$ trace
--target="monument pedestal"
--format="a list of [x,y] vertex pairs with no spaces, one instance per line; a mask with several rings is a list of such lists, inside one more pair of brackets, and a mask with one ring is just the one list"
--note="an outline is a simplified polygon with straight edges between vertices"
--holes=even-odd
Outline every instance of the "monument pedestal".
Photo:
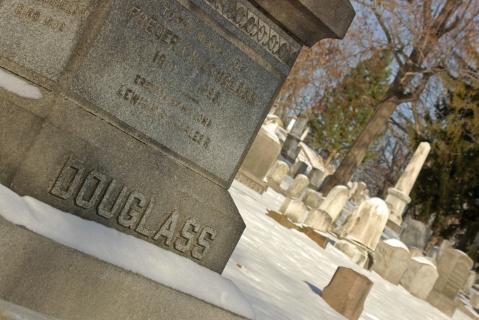
[[0,299],[33,310],[49,318],[78,320],[91,319],[100,320],[123,319],[133,320],[154,319],[245,319],[245,318],[158,283],[139,275],[122,269],[70,248],[64,246],[44,237],[10,223],[0,217],[0,256],[4,257],[0,266]]
[[402,215],[407,205],[411,202],[411,198],[405,193],[398,189],[394,188],[388,188],[388,194],[385,200],[390,210],[390,215],[388,219],[387,226],[394,231],[399,234],[401,230],[402,219]]

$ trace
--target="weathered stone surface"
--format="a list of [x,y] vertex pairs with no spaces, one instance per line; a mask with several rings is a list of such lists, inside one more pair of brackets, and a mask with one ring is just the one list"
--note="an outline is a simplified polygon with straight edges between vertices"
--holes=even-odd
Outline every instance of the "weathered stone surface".
[[10,183],[18,167],[22,161],[25,154],[40,130],[43,119],[19,107],[0,97],[0,107],[1,111],[0,120],[0,183],[7,185]]
[[286,192],[287,196],[291,198],[299,198],[307,187],[308,187],[309,183],[309,178],[302,174],[298,174],[291,184]]
[[473,265],[473,261],[464,252],[445,246],[439,253],[437,260],[437,268],[439,276],[432,290],[427,299],[427,301],[447,315],[452,316],[456,307],[455,300],[459,291],[463,289],[466,282],[470,274],[470,271]]
[[11,303],[4,300],[0,299],[0,320],[17,320],[21,319],[22,320],[57,320],[52,317],[48,317],[39,313],[17,305]]
[[284,75],[261,66],[268,63],[230,42],[227,34],[218,28],[210,28],[209,18],[193,12],[176,1],[168,0],[148,0],[138,4],[132,0],[121,1],[113,0],[107,20],[91,49],[73,77],[70,87],[74,92],[127,129],[132,128],[139,132],[139,137],[162,145],[189,162],[193,166],[201,168],[226,186],[230,183],[247,148],[264,118],[277,89],[284,79]]
[[451,317],[453,316],[455,312],[457,307],[455,299],[450,299],[452,298],[447,297],[439,292],[434,290],[432,290],[427,298],[427,302],[428,302],[442,312],[447,315]]
[[400,279],[400,284],[413,295],[421,299],[426,300],[430,293],[439,275],[436,267],[432,261],[424,257],[414,257],[409,260],[408,264],[407,269]]
[[412,247],[417,248],[422,250],[425,248],[427,240],[429,237],[431,232],[428,230],[426,225],[420,221],[409,218],[404,222],[401,230],[400,237],[401,241],[405,243],[408,247]]
[[362,201],[366,200],[367,194],[366,196],[367,187],[366,183],[365,183],[361,181],[358,184],[355,191],[354,192],[351,197],[351,201],[356,204],[359,205]]
[[322,170],[323,169],[313,167],[311,170],[310,175],[309,173],[310,181],[311,185],[316,188],[319,188],[324,180],[327,176],[327,173]]
[[280,153],[281,145],[278,138],[271,132],[262,126],[242,163],[237,176],[246,176],[242,179],[237,179],[242,182],[246,177],[251,183],[245,183],[247,186],[253,184],[253,189],[259,191],[259,193],[263,193],[267,188],[267,184],[265,180],[267,174],[275,162]]
[[347,240],[340,240],[336,242],[335,247],[342,252],[351,259],[351,261],[357,264],[362,267],[365,267],[368,261],[368,252],[362,247],[358,246],[358,245]]
[[[61,1],[46,0],[42,1],[28,0],[2,0],[0,4],[0,56],[14,62],[20,66],[28,69],[50,80],[56,80],[64,70],[81,35],[82,30],[89,16],[95,9],[97,0],[83,0],[75,1],[71,0]],[[14,68],[16,72],[24,73],[22,68]]]
[[303,198],[303,201],[305,205],[313,209],[318,209],[324,199],[322,196],[322,194],[312,189],[307,189]]
[[349,198],[349,189],[345,186],[340,185],[333,188],[322,202],[319,209],[326,212],[330,215],[333,223],[337,219],[341,211],[345,205]]
[[437,258],[437,268],[439,273],[439,277],[434,287],[434,290],[440,292],[453,300],[459,291],[463,289],[466,282],[470,274],[470,271],[473,265],[473,261],[463,252],[459,250],[451,248],[446,248],[440,252]]
[[479,309],[479,292],[475,291],[471,294],[470,302],[474,309]]
[[330,216],[326,212],[319,209],[314,209],[310,210],[307,217],[304,222],[305,225],[315,230],[326,232],[330,231],[330,229],[332,225],[332,220]]
[[72,249],[65,247],[22,228],[13,225],[0,218],[0,255],[2,259],[0,266],[0,298],[58,319],[84,320],[88,319],[103,320],[120,319],[139,320],[155,318],[160,319],[243,319],[229,312],[135,274],[101,261]]
[[378,198],[371,198],[371,199],[364,201],[348,218],[341,230],[341,236],[351,240],[357,241],[372,250],[375,250],[388,220],[389,210],[385,202]]
[[410,254],[406,245],[400,241],[395,239],[389,239],[384,241],[380,241],[374,252],[374,254],[372,270],[379,274],[381,277],[394,284],[398,284],[404,272],[407,270],[410,258]]
[[335,1],[319,0],[253,0],[270,13],[271,15],[288,29],[290,33],[297,37],[310,46],[321,39],[328,37],[337,38],[343,38],[354,17],[355,13],[353,8],[349,2],[345,0]]
[[308,210],[302,201],[298,199],[286,198],[283,203],[279,211],[283,213],[289,220],[295,223],[303,223],[305,219],[306,219],[308,214]]
[[283,161],[279,160],[275,162],[275,163],[268,173],[267,178],[268,185],[272,186],[277,186],[279,187],[284,179],[287,175],[289,170],[289,167],[287,163]]
[[373,282],[363,275],[351,269],[344,267],[338,267],[333,277],[328,285],[324,289],[321,296],[330,306],[349,320],[354,320],[359,319],[364,307],[364,304],[373,285]]
[[13,190],[23,195],[29,195],[75,215],[104,224],[184,256],[217,272],[222,271],[242,233],[244,224],[227,190],[180,164],[158,150],[154,150],[66,100],[60,100],[18,169],[11,185]]

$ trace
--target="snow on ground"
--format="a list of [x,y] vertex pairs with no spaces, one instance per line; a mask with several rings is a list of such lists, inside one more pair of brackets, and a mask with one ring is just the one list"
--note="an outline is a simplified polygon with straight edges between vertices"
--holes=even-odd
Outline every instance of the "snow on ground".
[[85,220],[71,214],[66,213],[30,197],[21,197],[9,189],[0,184],[0,216],[13,223],[24,227],[36,233],[69,247],[73,248],[102,260],[144,276],[157,282],[249,318],[253,317],[253,312],[242,294],[232,282],[222,277],[218,274],[187,259],[149,243],[94,222]]
[[[272,319],[276,320],[289,319],[345,319],[332,309],[316,294],[328,284],[338,266],[347,266],[369,277],[374,283],[365,305],[361,320],[444,320],[449,318],[426,302],[411,295],[401,286],[396,286],[384,280],[377,274],[358,267],[339,251],[329,245],[326,249],[322,249],[306,236],[298,231],[286,229],[265,215],[267,209],[278,210],[284,197],[269,189],[262,196],[235,181],[230,191],[247,226],[245,231],[232,256],[223,274],[226,277],[232,279],[250,302],[258,319]],[[463,318],[463,314],[456,312],[455,319]]]
[[[99,224],[60,211],[32,198],[19,196],[0,184],[0,215],[11,222],[25,227],[39,234],[110,263],[143,275],[158,282],[245,316],[253,318],[253,311],[257,319],[319,319],[324,320],[344,318],[327,305],[317,294],[329,283],[338,265],[349,267],[369,277],[374,283],[365,305],[361,320],[445,320],[449,318],[424,301],[414,297],[401,287],[392,285],[376,274],[360,268],[333,247],[321,248],[299,231],[286,229],[264,214],[268,208],[277,210],[284,198],[272,190],[260,195],[235,181],[230,191],[245,221],[247,227],[222,275],[236,284],[186,259],[148,243]],[[455,320],[468,319],[461,312],[456,312]],[[23,313],[11,308],[13,316]],[[34,317],[22,318],[18,316],[12,319],[38,319]],[[202,279],[203,285],[198,285],[198,279]],[[0,299],[0,309],[5,307]],[[144,258],[137,260],[139,254]],[[130,257],[134,252],[135,260]]]
[[6,90],[16,94],[21,97],[32,99],[41,99],[43,96],[40,89],[30,84],[26,81],[18,77],[11,73],[4,70],[4,69],[0,68],[0,88],[4,88]]

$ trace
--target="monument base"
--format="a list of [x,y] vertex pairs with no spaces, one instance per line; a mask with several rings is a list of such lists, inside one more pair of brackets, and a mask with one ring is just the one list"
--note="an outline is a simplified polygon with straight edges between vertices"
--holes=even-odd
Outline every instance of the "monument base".
[[454,315],[457,306],[455,300],[448,297],[434,290],[432,290],[427,299],[428,302],[433,306],[445,314],[451,317]]
[[351,241],[343,239],[336,242],[335,247],[347,256],[355,263],[361,267],[366,268],[368,265],[369,255],[367,249]]
[[[99,320],[122,319],[244,319],[244,318],[206,302],[100,260],[59,244],[51,240],[20,227],[0,218],[0,260],[0,300],[4,300],[13,305],[21,306],[39,313],[46,317],[37,319],[92,319]],[[0,311],[6,313],[5,308],[0,305]]]
[[399,234],[400,234],[402,221],[398,222],[397,219],[392,219],[397,217],[393,216],[391,216],[388,220],[386,226],[396,233]]
[[260,180],[256,177],[240,169],[237,174],[235,178],[236,180],[240,182],[244,185],[257,192],[260,194],[262,194],[267,190],[268,186],[266,182],[262,180]]

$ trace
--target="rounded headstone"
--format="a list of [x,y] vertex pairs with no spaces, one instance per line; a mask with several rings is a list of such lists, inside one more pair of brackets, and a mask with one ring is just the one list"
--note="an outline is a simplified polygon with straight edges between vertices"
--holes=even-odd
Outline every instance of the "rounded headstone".
[[324,198],[321,193],[318,192],[312,189],[307,189],[304,198],[303,196],[303,201],[305,205],[313,209],[318,209],[321,204],[324,199]]
[[413,295],[421,299],[426,299],[429,295],[439,275],[436,267],[432,261],[427,258],[423,257],[414,257],[409,260],[407,268],[400,280],[400,284]]
[[374,256],[372,270],[379,274],[384,279],[394,284],[398,284],[403,274],[407,269],[410,258],[410,254],[406,245],[397,239],[389,239],[384,241],[380,241],[374,253]]
[[363,202],[348,219],[342,230],[342,233],[345,238],[356,241],[362,244],[372,250],[375,250],[386,225],[389,215],[389,210],[387,205],[381,198],[372,198]]
[[275,162],[275,163],[268,173],[268,183],[274,183],[280,185],[283,180],[287,175],[289,170],[289,167],[287,163],[279,160]]
[[320,209],[326,212],[330,215],[333,222],[336,220],[349,199],[349,189],[345,186],[340,185],[334,187],[328,194],[325,199],[321,204],[319,208]]

